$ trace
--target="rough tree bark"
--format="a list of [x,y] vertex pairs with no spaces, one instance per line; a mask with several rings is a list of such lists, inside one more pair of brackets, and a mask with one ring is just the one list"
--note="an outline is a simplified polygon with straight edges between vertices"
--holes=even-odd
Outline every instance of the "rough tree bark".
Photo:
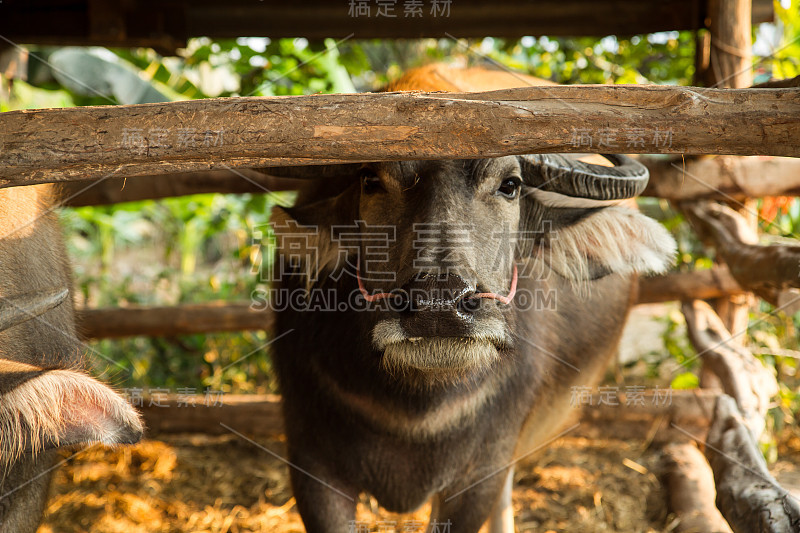
[[756,441],[733,398],[723,395],[718,399],[713,420],[707,439],[705,453],[713,470],[717,489],[716,503],[735,533],[783,533],[800,531],[800,505],[796,499],[778,484],[768,471],[766,463]]
[[778,391],[778,385],[775,377],[749,350],[734,342],[732,336],[712,308],[704,301],[696,300],[691,302],[684,302],[681,307],[686,320],[689,338],[706,366],[719,378],[724,392],[735,399],[748,426],[756,439],[760,437],[764,427],[764,419],[771,399]]
[[657,197],[675,201],[707,199],[720,200],[742,200],[747,197],[756,198],[767,196],[800,195],[800,159],[794,158],[769,157],[711,156],[688,157],[684,158],[673,156],[668,157],[642,156],[638,160],[647,166],[650,173],[650,179],[643,195]]
[[778,294],[783,289],[800,287],[800,246],[778,245],[759,245],[757,236],[748,222],[738,213],[729,207],[710,202],[681,203],[681,209],[688,215],[700,237],[712,242],[719,258],[723,260],[728,267],[731,274],[741,287],[754,292],[774,305],[778,305]]
[[705,457],[695,444],[690,442],[667,444],[663,450],[662,469],[669,495],[669,506],[680,520],[674,530],[680,533],[731,533],[731,529],[715,505],[716,490],[714,484],[713,473]]
[[188,304],[166,307],[136,307],[124,308],[80,309],[76,311],[77,330],[82,339],[116,338],[140,335],[153,336],[171,336],[230,331],[271,330],[274,316],[270,310],[262,311],[252,309],[249,302],[232,303],[228,302],[214,302],[201,304]]
[[676,300],[680,301],[713,298],[744,292],[744,289],[740,287],[725,265],[718,265],[708,270],[700,270],[688,272],[674,272],[659,276],[643,277],[639,279],[638,304],[656,303]]
[[0,186],[242,167],[257,167],[353,161],[487,157],[527,153],[584,152],[600,149],[612,153],[685,153],[800,156],[800,89],[723,90],[686,87],[618,86],[557,86],[521,88],[481,93],[387,93],[215,99],[138,105],[14,111],[0,114]]

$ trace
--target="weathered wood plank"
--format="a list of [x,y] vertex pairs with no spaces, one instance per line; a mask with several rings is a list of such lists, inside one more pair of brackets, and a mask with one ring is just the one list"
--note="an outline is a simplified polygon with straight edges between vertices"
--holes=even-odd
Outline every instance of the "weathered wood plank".
[[[735,198],[792,195],[800,195],[800,159],[781,157],[716,156],[687,158],[644,156],[639,159],[650,170],[650,180],[643,195],[675,200],[705,199],[728,200]],[[111,178],[93,181],[64,182],[60,187],[60,204],[72,207],[102,205],[205,193],[222,193],[226,194],[259,193],[298,189],[303,184],[301,180],[270,175],[254,169],[241,169],[140,176],[135,179]]]
[[171,336],[232,331],[261,330],[271,330],[274,318],[273,312],[252,309],[249,302],[212,302],[201,304],[187,304],[163,307],[144,307],[81,309],[76,310],[77,331],[82,339],[115,338],[141,335],[152,336]]
[[244,169],[181,173],[166,175],[156,175],[140,176],[130,180],[124,177],[103,179],[90,182],[83,181],[63,182],[58,187],[59,205],[73,207],[114,204],[144,200],[210,193],[227,193],[231,194],[254,193],[258,194],[296,189],[302,182],[296,180],[267,175],[252,169]]
[[[580,425],[573,434],[598,438],[615,438],[644,440],[649,438],[659,443],[675,441],[689,442],[690,438],[686,434],[674,429],[673,424],[700,438],[704,439],[717,397],[715,393],[700,390],[690,391],[673,390],[668,398],[654,399],[653,391],[646,391],[641,397],[641,404],[625,405],[625,399],[617,406],[606,405],[598,406],[599,396],[593,395],[593,406],[576,406],[576,412],[581,414]],[[247,427],[251,436],[282,436],[284,428],[279,395],[196,395],[181,397],[149,397],[145,394],[136,406],[142,412],[149,434],[183,433],[223,434],[229,432],[219,424],[224,423],[233,427]],[[659,429],[653,436],[652,431],[654,426]]]
[[662,444],[673,442],[690,442],[696,439],[705,439],[712,416],[718,392],[704,389],[686,390],[661,389],[657,391],[649,389],[634,397],[628,388],[622,387],[619,391],[619,403],[615,404],[601,401],[603,394],[597,393],[593,394],[588,404],[583,405],[580,417],[581,425],[571,434],[594,439],[614,438],[645,441],[649,446],[651,443]]
[[239,428],[250,428],[252,435],[275,437],[283,436],[284,428],[280,397],[275,395],[223,395],[211,394],[207,396],[199,395],[160,398],[156,396],[143,397],[137,406],[143,416],[148,435],[183,433],[201,433],[209,435],[217,435],[230,433],[220,423]]
[[757,442],[744,421],[734,399],[723,394],[717,401],[715,412],[705,448],[705,452],[713,471],[717,489],[716,504],[735,533],[780,533],[800,531],[800,504],[787,490],[783,489],[769,472]]
[[[210,0],[171,0],[167,2],[56,2],[44,0],[28,0],[23,3],[5,2],[0,20],[0,34],[15,42],[82,46],[93,45],[125,47],[151,46],[170,51],[185,44],[189,37],[232,38],[244,36],[324,38],[345,36],[353,33],[355,38],[411,38],[428,37],[445,38],[450,34],[459,37],[518,37],[527,35],[584,36],[628,35],[662,31],[691,30],[701,27],[708,11],[706,0],[666,0],[659,2],[643,2],[639,0],[540,0],[533,2],[502,0],[489,3],[479,0],[440,1],[435,9],[431,2],[418,3],[418,11],[406,11],[407,2],[387,2],[380,13],[377,2],[309,0],[303,2],[231,0],[221,3]],[[752,24],[774,20],[772,3],[768,0],[754,0]],[[110,14],[113,23],[92,25],[96,18],[106,22]],[[353,11],[359,4],[368,9],[357,16]],[[36,12],[37,24],[30,24],[31,12]]]
[[[76,309],[76,318],[80,335],[84,340],[135,336],[173,336],[189,334],[255,330],[270,330],[274,319],[271,310],[253,310],[249,302],[229,302],[220,301],[200,304],[185,304],[174,306],[143,306],[120,308]],[[719,267],[712,270],[670,274],[639,279],[639,304],[714,297],[743,292],[724,267]]]
[[800,156],[800,89],[753,89],[727,90],[657,86],[550,86],[512,89],[481,93],[388,93],[216,99],[137,105],[13,111],[0,114],[0,186],[228,168],[362,161],[487,157],[526,153],[601,151],[611,153],[686,153]]
[[732,277],[726,266],[722,265],[706,270],[700,270],[688,272],[672,272],[664,275],[639,278],[638,304],[658,303],[660,302],[715,298],[723,296],[745,292]]
[[642,156],[638,159],[650,170],[650,179],[643,195],[678,201],[683,200],[701,199],[728,200],[747,197],[756,198],[767,196],[787,196],[800,195],[800,158],[770,157],[711,156],[682,159],[678,157],[667,158]]

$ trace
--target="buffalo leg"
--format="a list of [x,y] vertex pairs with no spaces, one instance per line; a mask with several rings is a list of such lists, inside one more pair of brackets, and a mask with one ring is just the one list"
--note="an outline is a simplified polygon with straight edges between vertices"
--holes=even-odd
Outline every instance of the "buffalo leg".
[[512,500],[514,469],[513,465],[509,470],[501,493],[494,505],[490,516],[487,522],[488,528],[488,533],[514,533],[514,520]]
[[47,491],[53,467],[57,458],[55,451],[48,451],[35,456],[31,455],[24,456],[20,460],[9,466],[0,465],[0,533],[17,533],[21,531],[35,531],[46,506]]
[[352,526],[355,516],[358,492],[348,489],[341,483],[326,475],[326,470],[304,465],[300,467],[294,467],[290,469],[290,478],[298,509],[306,529],[307,533],[347,533],[352,530]]
[[493,514],[493,509],[502,497],[507,478],[512,477],[514,473],[500,472],[474,484],[465,490],[455,487],[438,495],[434,502],[432,515],[428,530],[431,533],[440,533],[444,531],[451,533],[477,533],[483,525]]

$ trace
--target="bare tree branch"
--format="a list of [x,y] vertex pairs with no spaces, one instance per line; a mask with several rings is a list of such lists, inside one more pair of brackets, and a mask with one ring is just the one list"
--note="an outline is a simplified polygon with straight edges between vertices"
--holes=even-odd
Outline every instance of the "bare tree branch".
[[746,421],[742,417],[735,400],[724,394],[717,401],[714,418],[709,433],[705,452],[713,471],[717,489],[716,503],[735,533],[783,533],[800,531],[800,506],[795,498],[779,485],[769,472],[766,463]]
[[800,246],[780,245],[759,245],[757,236],[740,214],[725,206],[710,202],[702,201],[681,204],[681,208],[686,212],[695,226],[699,235],[713,243],[718,255],[728,265],[731,274],[742,287],[752,291],[773,304],[777,304],[777,291],[792,287],[800,287]]

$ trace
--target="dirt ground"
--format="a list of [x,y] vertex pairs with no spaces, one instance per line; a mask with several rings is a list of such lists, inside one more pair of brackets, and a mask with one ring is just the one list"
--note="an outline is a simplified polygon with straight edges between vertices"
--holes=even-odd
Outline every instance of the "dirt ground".
[[[135,446],[110,450],[95,446],[72,457],[55,474],[51,500],[40,533],[61,532],[133,533],[156,532],[300,532],[304,531],[290,491],[287,466],[271,454],[236,436],[214,437],[186,435],[145,441]],[[514,499],[516,521],[519,531],[618,532],[668,532],[671,517],[667,514],[663,490],[656,475],[658,451],[642,451],[639,445],[613,440],[598,441],[581,438],[562,438],[549,447],[534,464],[522,465],[517,471]],[[382,510],[373,499],[362,496],[353,532],[423,532],[429,510],[426,506],[413,515],[395,515]],[[275,440],[262,440],[258,443],[280,456],[285,456],[285,443]]]

